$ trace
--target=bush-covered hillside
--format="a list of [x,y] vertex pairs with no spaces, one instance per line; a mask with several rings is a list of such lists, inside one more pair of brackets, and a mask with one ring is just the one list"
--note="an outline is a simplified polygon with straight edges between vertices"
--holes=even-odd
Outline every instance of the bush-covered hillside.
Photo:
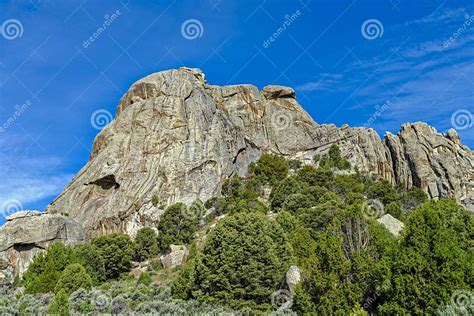
[[[222,196],[188,206],[179,203],[168,207],[156,229],[142,228],[134,239],[119,233],[97,238],[89,244],[69,247],[56,243],[36,257],[22,278],[15,281],[16,289],[5,290],[0,300],[0,313],[4,315],[37,311],[63,315],[78,313],[172,313],[176,314],[203,313],[292,313],[314,315],[381,315],[428,314],[461,315],[473,313],[474,257],[474,217],[452,200],[428,201],[426,195],[416,187],[406,190],[394,187],[387,181],[374,179],[351,169],[349,162],[342,158],[338,146],[332,146],[328,155],[314,158],[315,165],[303,165],[299,162],[268,154],[263,155],[257,163],[251,164],[247,178],[233,177],[222,184]],[[158,256],[167,252],[172,245],[187,245],[189,252],[186,262],[178,268],[163,268]],[[377,219],[387,213],[405,224],[400,236],[392,235]],[[302,279],[292,288],[287,284],[286,275],[290,267],[297,267]],[[139,261],[147,261],[147,270],[138,275],[130,272]]]

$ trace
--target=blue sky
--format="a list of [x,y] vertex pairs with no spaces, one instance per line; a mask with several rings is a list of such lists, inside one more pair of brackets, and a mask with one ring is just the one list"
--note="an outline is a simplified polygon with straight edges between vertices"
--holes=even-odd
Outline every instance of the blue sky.
[[443,133],[453,126],[458,127],[462,141],[472,148],[474,144],[472,117],[474,110],[474,5],[473,1],[327,0],[259,1],[255,0],[137,1],[48,0],[14,1],[1,0],[0,5],[0,159],[0,204],[2,213],[10,213],[21,208],[42,210],[65,186],[87,161],[93,140],[98,131],[97,124],[90,124],[93,112],[104,109],[114,115],[117,102],[135,80],[153,72],[183,66],[203,68],[209,83],[218,85],[248,83],[262,87],[269,84],[280,84],[294,87],[300,102],[318,123],[348,124],[352,126],[371,126],[382,136],[387,130],[396,133],[403,122],[426,121]]

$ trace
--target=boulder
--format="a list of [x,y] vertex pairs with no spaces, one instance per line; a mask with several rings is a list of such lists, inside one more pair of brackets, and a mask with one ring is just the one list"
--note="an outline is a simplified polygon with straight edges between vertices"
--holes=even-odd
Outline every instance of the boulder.
[[292,88],[283,86],[275,85],[268,85],[270,86],[265,86],[262,91],[262,94],[268,99],[275,99],[283,97],[295,98],[295,92]]
[[469,211],[474,213],[474,197],[469,197],[462,200],[461,201],[461,205],[463,205]]
[[295,288],[297,284],[301,281],[301,275],[300,271],[298,267],[293,265],[294,266],[290,266],[290,267],[286,274],[286,282],[291,294],[294,294]]
[[378,222],[386,227],[389,231],[393,235],[398,237],[400,234],[404,226],[403,222],[400,221],[389,214],[386,214],[377,219],[377,223]]
[[179,266],[183,264],[188,253],[186,246],[182,245],[170,245],[171,252],[168,254],[160,257],[160,260],[164,268],[173,268]]
[[140,262],[132,262],[132,268],[128,275],[130,275],[136,278],[139,278],[142,273],[147,272],[150,270],[150,263],[147,259],[146,261]]
[[0,227],[0,270],[10,282],[13,276],[17,274],[22,275],[35,255],[43,251],[51,244],[55,242],[62,242],[69,245],[80,243],[85,241],[85,235],[82,226],[73,219],[68,217],[57,214],[48,214],[37,212],[19,212],[18,216],[11,216],[4,226]]
[[11,221],[27,217],[39,216],[43,213],[42,212],[34,210],[25,210],[23,211],[19,211],[7,217],[6,216],[6,221]]

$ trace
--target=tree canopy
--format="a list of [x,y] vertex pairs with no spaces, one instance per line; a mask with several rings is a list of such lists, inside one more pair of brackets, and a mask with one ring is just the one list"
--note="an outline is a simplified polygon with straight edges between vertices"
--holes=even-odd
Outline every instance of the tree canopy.
[[[222,196],[212,198],[204,203],[197,201],[188,206],[183,203],[172,204],[165,210],[156,229],[148,227],[138,230],[135,240],[124,234],[116,233],[95,238],[91,243],[69,247],[57,242],[35,257],[19,284],[25,286],[25,294],[57,293],[48,310],[61,315],[68,315],[68,296],[81,297],[94,286],[110,287],[110,282],[121,282],[128,279],[133,260],[144,261],[166,253],[170,244],[186,244],[190,250],[182,267],[162,270],[156,275],[152,265],[133,283],[137,290],[132,293],[124,293],[119,286],[111,291],[138,299],[155,290],[144,290],[157,282],[170,287],[173,298],[227,306],[251,314],[278,309],[272,301],[276,293],[286,291],[292,310],[303,315],[413,315],[474,312],[469,304],[461,308],[453,302],[455,293],[472,293],[474,281],[474,216],[453,200],[429,201],[425,192],[418,188],[394,187],[390,182],[353,170],[337,146],[333,144],[326,155],[315,157],[316,164],[306,165],[274,155],[266,154],[249,166],[249,174],[245,178],[234,175],[222,183]],[[384,214],[389,214],[405,223],[400,236],[393,236],[377,219]],[[301,280],[291,294],[286,281],[286,273],[291,265],[296,265],[301,273]],[[92,312],[91,306],[85,305],[79,308],[83,312]],[[377,201],[378,210],[370,209],[370,201]],[[115,309],[123,311],[121,303]]]

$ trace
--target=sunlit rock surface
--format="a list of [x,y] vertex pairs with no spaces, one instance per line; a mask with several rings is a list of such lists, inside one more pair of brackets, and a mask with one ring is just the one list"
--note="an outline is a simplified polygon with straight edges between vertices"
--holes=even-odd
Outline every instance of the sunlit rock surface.
[[[66,212],[85,227],[90,236],[120,231],[134,235],[140,227],[156,225],[165,206],[178,202],[190,203],[197,199],[204,201],[219,194],[223,181],[234,174],[244,175],[248,165],[258,159],[263,152],[273,152],[311,164],[314,155],[325,153],[332,144],[338,144],[344,156],[362,172],[366,172],[408,188],[413,185],[420,187],[432,198],[452,197],[460,201],[473,201],[474,165],[473,152],[462,144],[454,130],[443,136],[425,123],[404,124],[397,135],[387,134],[383,141],[373,129],[328,125],[319,125],[299,106],[294,89],[281,86],[267,86],[262,91],[251,85],[218,86],[206,84],[204,73],[197,69],[182,68],[152,74],[134,83],[119,102],[115,119],[96,136],[89,161],[66,188],[46,209],[49,214]],[[152,195],[159,196],[158,206],[152,204]]]

